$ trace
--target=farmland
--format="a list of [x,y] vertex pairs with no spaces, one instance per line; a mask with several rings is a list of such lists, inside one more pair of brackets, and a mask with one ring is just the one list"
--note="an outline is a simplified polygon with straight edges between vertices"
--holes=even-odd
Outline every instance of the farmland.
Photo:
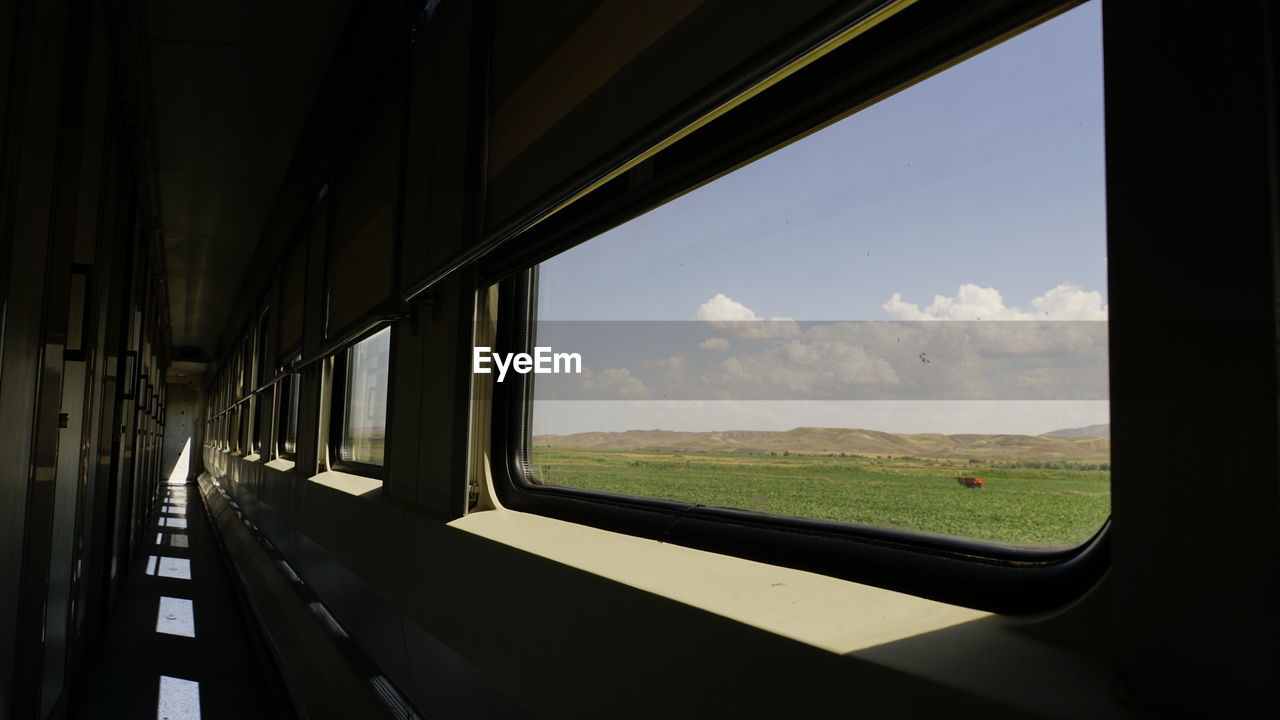
[[[535,443],[531,451],[536,479],[545,484],[676,500],[691,503],[961,537],[1019,546],[1058,547],[1077,544],[1091,537],[1110,514],[1110,467],[1096,458],[1071,458],[1051,461],[935,458],[841,454],[754,453],[652,449],[570,448]],[[956,476],[981,476],[987,481],[984,489],[967,489],[957,484]]]

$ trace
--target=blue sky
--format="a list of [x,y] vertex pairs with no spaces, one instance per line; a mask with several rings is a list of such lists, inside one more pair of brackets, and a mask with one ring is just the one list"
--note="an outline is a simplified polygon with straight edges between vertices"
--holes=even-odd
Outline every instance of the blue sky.
[[[1073,10],[542,264],[539,313],[544,320],[690,320],[706,316],[708,303],[746,308],[757,317],[807,320],[982,319],[1016,318],[1012,308],[1052,319],[1105,319],[1106,290],[1102,59],[1099,3],[1093,2]],[[613,417],[599,407],[589,419],[546,408],[538,432],[628,429],[627,413]],[[1059,417],[1045,404],[1030,404],[1040,410],[1008,432],[1044,432]],[[705,429],[730,429],[738,415],[726,405],[724,414],[707,413]],[[960,418],[946,427],[918,427],[918,431],[987,432]],[[778,417],[779,430],[803,424],[811,409]],[[1105,422],[1106,402],[1091,412],[1068,414],[1072,419]],[[921,410],[921,423],[935,422],[938,414]]]

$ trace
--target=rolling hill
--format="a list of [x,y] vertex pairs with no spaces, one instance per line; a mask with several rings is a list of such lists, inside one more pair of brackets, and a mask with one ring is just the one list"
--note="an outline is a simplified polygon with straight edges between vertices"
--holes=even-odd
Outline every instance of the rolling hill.
[[1045,434],[1049,436],[1066,437],[1090,437],[1110,439],[1111,435],[1111,428],[1109,423],[1082,427],[1056,430]]
[[533,446],[588,450],[631,450],[681,452],[723,452],[747,454],[790,453],[804,455],[838,453],[865,455],[908,456],[955,460],[1046,461],[1069,459],[1107,462],[1110,456],[1110,439],[1085,435],[1065,435],[1064,431],[1043,435],[989,434],[898,434],[865,429],[801,427],[786,431],[744,431],[684,432],[657,430],[633,430],[622,432],[593,432],[564,435],[539,435],[532,438]]

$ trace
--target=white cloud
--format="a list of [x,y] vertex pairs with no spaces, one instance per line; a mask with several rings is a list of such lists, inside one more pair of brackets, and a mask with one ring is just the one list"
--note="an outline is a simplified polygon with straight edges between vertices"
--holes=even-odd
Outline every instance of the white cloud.
[[687,364],[687,358],[683,355],[674,355],[668,357],[647,361],[645,364],[652,367],[668,371],[683,371]]
[[1032,300],[1033,312],[1025,312],[1018,308],[1006,306],[998,289],[964,283],[954,297],[935,295],[931,304],[922,310],[917,304],[905,302],[900,293],[894,293],[881,308],[897,319],[912,321],[937,320],[1107,320],[1109,307],[1103,304],[1101,292],[1086,291],[1075,285],[1061,284]]
[[1067,320],[1108,320],[1108,306],[1103,304],[1101,292],[1095,291],[1085,291],[1077,286],[1063,284],[1051,289],[1043,295],[1032,300],[1032,305],[1036,310],[1036,319]]
[[730,347],[729,341],[723,338],[713,337],[700,342],[697,347],[702,350],[713,352],[720,352],[727,351]]
[[721,293],[717,293],[714,297],[699,307],[694,317],[698,320],[713,322],[721,322],[758,321],[764,319],[757,316],[751,309]]
[[649,395],[649,389],[640,379],[633,376],[628,368],[609,368],[595,372],[588,368],[584,368],[580,376],[580,385],[589,395],[625,399],[643,398]]
[[849,386],[874,386],[893,387],[899,385],[899,379],[889,361],[870,354],[862,347],[845,343],[792,341],[763,351],[730,356],[721,362],[718,372],[708,373],[700,378],[703,385],[725,389],[730,396],[771,396],[789,398],[797,396],[822,396],[849,390]]
[[793,318],[774,317],[767,320],[757,315],[753,310],[721,293],[718,293],[698,308],[694,319],[706,322],[723,334],[741,338],[764,340],[794,337],[800,332]]

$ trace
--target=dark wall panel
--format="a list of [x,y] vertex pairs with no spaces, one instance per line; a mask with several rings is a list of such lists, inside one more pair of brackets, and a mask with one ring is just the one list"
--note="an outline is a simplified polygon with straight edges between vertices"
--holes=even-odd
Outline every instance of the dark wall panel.
[[328,276],[328,334],[332,335],[395,295],[394,274],[402,144],[403,103],[398,93],[385,97],[344,153],[333,183],[334,225]]
[[[731,0],[668,0],[654,4],[605,0],[586,13],[576,5],[577,24],[570,25],[557,13],[535,13],[527,3],[498,3],[494,10],[487,152],[486,227],[497,227],[554,190],[580,183],[622,147],[688,109],[703,105],[720,85],[770,62],[770,46],[791,40],[787,36],[823,26],[833,6],[844,12],[863,3],[842,4],[824,0],[752,4],[750,13]],[[510,41],[518,33],[557,38],[555,45]]]
[[283,363],[285,353],[294,352],[300,347],[303,333],[305,298],[305,286],[307,266],[307,243],[301,240],[287,255],[281,270],[281,293],[279,329],[277,351]]

